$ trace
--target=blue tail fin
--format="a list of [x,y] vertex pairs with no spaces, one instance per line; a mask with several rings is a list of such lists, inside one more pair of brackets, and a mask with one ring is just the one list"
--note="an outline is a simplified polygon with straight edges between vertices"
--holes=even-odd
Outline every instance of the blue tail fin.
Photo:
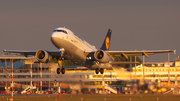
[[108,51],[110,46],[110,42],[112,30],[110,29],[108,29],[108,31],[103,43],[100,49],[106,51]]

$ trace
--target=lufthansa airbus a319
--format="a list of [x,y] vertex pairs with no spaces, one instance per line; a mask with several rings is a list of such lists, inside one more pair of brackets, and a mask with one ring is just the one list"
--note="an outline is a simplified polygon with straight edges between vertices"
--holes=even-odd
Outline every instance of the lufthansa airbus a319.
[[[128,59],[128,56],[137,56],[144,55],[147,57],[149,56],[147,55],[152,55],[160,53],[164,53],[175,52],[175,50],[165,50],[137,51],[109,51],[111,35],[112,31],[111,29],[108,29],[108,31],[103,43],[100,49],[98,49],[94,46],[90,45],[89,43],[75,35],[72,31],[68,29],[63,27],[59,27],[54,30],[51,35],[51,40],[55,47],[57,47],[57,50],[41,50],[35,51],[15,50],[4,50],[4,52],[17,53],[23,54],[23,55],[27,56],[31,55],[35,55],[38,61],[45,63],[49,62],[52,58],[57,58],[59,62],[60,61],[65,59],[69,60],[74,63],[78,65],[82,65],[86,67],[88,68],[86,69],[91,69],[95,70],[96,75],[97,74],[100,72],[102,74],[104,73],[104,69],[106,69],[111,68],[113,64],[128,64],[128,62],[113,62],[109,61],[112,59],[112,61],[114,57],[120,57],[122,56]],[[61,74],[59,73],[65,74],[65,69],[63,66],[59,68],[57,68],[57,74]]]

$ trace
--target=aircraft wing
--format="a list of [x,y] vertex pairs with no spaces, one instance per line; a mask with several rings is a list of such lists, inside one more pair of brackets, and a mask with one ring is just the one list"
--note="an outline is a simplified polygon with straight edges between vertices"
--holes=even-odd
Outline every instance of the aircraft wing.
[[119,57],[123,56],[127,58],[129,57],[127,56],[135,56],[146,55],[144,56],[148,57],[148,55],[152,55],[162,53],[167,53],[174,52],[174,54],[176,50],[155,50],[153,51],[105,51],[112,57]]
[[[128,60],[128,56],[136,56],[145,55],[147,58],[149,54],[150,55],[151,55],[163,53],[167,53],[174,52],[175,54],[176,50],[156,50],[152,51],[152,50],[150,51],[106,51],[110,56],[111,57],[119,57],[123,56],[127,58]],[[31,55],[35,55],[37,51],[32,51],[18,50],[4,50],[3,52],[15,53],[19,53],[25,56]],[[48,52],[46,49],[46,53],[47,52],[51,55],[54,56],[58,56],[60,55],[60,51],[58,50],[48,50]],[[85,51],[85,53],[88,53],[93,52],[95,51]]]
[[[31,55],[35,55],[37,51],[33,51],[19,50],[3,50],[3,52],[15,53],[19,53],[25,56]],[[47,51],[50,55],[55,56],[59,56],[60,55],[60,51],[58,50],[46,50],[46,53]]]

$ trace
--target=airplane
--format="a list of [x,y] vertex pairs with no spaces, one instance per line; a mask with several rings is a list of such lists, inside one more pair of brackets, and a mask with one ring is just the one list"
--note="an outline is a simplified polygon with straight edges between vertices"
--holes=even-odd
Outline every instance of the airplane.
[[[19,53],[27,57],[27,56],[31,55],[35,55],[35,56],[39,62],[45,63],[50,62],[51,59],[53,58],[57,58],[58,62],[59,63],[65,59],[69,60],[74,63],[78,65],[82,65],[86,67],[89,69],[95,70],[96,75],[97,74],[100,72],[102,74],[104,73],[104,69],[108,69],[112,67],[113,64],[128,64],[131,62],[114,62],[110,61],[112,58],[112,61],[114,57],[119,57],[124,56],[127,60],[129,56],[138,56],[143,55],[147,57],[149,56],[147,55],[152,55],[160,53],[166,53],[175,52],[175,50],[161,50],[141,51],[109,51],[110,43],[111,36],[112,30],[110,29],[109,28],[103,43],[100,49],[98,49],[94,46],[89,44],[89,43],[75,35],[72,31],[66,28],[62,27],[57,27],[51,34],[51,38],[50,36],[51,41],[53,44],[58,50],[45,50],[41,49],[37,51],[16,50],[4,50],[4,52],[17,53]],[[61,74],[59,73],[65,74],[65,69],[62,65],[61,68],[57,68],[57,74]]]

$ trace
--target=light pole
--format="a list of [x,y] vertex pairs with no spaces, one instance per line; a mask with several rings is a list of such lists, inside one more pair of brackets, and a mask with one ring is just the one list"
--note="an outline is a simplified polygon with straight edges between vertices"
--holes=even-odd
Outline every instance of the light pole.
[[40,63],[40,91],[42,91],[42,63]]
[[13,99],[13,85],[14,87],[13,82],[13,58],[12,61],[12,101]]
[[170,89],[170,63],[169,65],[170,59],[170,53],[168,53],[168,89]]

